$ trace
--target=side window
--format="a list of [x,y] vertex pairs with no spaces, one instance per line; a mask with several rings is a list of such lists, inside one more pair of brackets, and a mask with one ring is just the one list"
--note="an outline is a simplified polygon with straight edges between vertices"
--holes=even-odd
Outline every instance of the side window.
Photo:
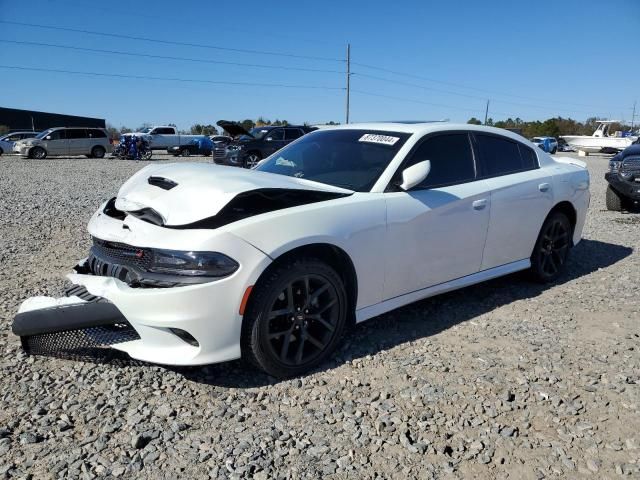
[[47,136],[51,136],[51,140],[61,140],[66,138],[64,129],[60,129],[52,132]]
[[275,129],[273,130],[266,135],[271,138],[275,141],[279,141],[284,140],[284,130],[282,129]]
[[22,136],[20,134],[16,134],[16,135],[9,136],[5,138],[5,141],[12,142],[18,141],[18,140],[22,139]]
[[90,138],[105,138],[106,136],[105,132],[99,129],[88,129],[87,131]]
[[301,137],[303,134],[301,130],[291,128],[293,129],[285,129],[285,140],[291,140],[291,141]]
[[417,188],[430,188],[468,182],[475,179],[475,166],[469,136],[465,133],[439,135],[428,138],[417,148],[404,168],[425,160],[430,160],[431,164],[430,174]]
[[[476,135],[479,150],[483,163],[484,169],[483,176],[493,177],[513,173],[530,169],[532,167],[526,166],[520,153],[519,144],[506,138],[501,138],[497,136],[483,135]],[[528,163],[530,165],[531,158],[529,158]]]
[[87,133],[85,129],[69,129],[66,131],[66,135],[67,139],[80,139],[87,138]]
[[537,156],[534,150],[530,148],[520,144],[518,145],[523,163],[523,170],[530,170],[535,169],[539,167]]
[[165,127],[163,128],[159,128],[155,129],[155,133],[162,134],[173,134],[175,133],[173,129],[171,128]]

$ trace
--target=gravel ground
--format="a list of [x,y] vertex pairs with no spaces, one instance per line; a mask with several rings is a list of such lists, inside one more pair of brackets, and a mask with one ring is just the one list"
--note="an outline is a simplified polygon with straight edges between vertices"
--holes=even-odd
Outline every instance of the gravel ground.
[[2,156],[0,182],[0,341],[2,350],[0,388],[0,477],[38,478],[319,478],[595,478],[640,477],[640,296],[640,215],[608,212],[604,209],[606,157],[592,156],[587,159],[592,176],[592,200],[583,240],[573,251],[568,272],[554,285],[541,287],[515,275],[407,306],[356,327],[332,361],[304,378],[279,382],[243,367],[239,362],[189,369],[172,369],[147,365],[83,362],[24,355],[10,329],[11,318],[24,298],[37,294],[60,295],[64,285],[63,276],[90,247],[85,225],[98,203],[114,194],[121,183],[145,163],[81,159],[26,160]]

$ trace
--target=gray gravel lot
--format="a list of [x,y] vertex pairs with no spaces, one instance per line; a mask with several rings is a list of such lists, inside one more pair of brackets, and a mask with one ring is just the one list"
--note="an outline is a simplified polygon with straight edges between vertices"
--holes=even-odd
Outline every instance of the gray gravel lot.
[[85,223],[101,201],[114,195],[121,183],[147,162],[77,158],[37,161],[0,156],[0,334],[2,375],[0,379],[0,478],[181,478],[515,478],[519,479],[640,477],[640,214],[609,213],[604,206],[606,156],[587,157],[592,177],[592,199],[583,241],[573,250],[568,271],[555,285],[539,286],[514,275],[414,304],[355,327],[332,361],[316,372],[299,379],[279,382],[243,367],[240,362],[186,369],[119,363],[90,363],[24,355],[10,329],[11,318],[24,298],[37,294],[61,295],[65,275],[90,247]]

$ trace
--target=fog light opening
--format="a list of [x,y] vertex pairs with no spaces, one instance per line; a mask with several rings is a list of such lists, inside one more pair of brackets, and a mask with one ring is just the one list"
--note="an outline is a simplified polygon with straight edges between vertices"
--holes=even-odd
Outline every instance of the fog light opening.
[[185,342],[195,347],[199,347],[199,344],[197,340],[190,334],[184,330],[175,328],[169,328],[170,331],[175,335]]

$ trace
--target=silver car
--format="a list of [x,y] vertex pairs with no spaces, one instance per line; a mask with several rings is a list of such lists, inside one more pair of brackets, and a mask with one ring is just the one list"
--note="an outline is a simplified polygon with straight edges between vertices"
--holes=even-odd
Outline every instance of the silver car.
[[61,127],[48,129],[40,133],[36,137],[16,142],[14,146],[14,152],[30,158],[43,159],[49,156],[61,156],[84,155],[90,158],[103,158],[105,154],[111,152],[112,147],[106,130],[99,128]]

